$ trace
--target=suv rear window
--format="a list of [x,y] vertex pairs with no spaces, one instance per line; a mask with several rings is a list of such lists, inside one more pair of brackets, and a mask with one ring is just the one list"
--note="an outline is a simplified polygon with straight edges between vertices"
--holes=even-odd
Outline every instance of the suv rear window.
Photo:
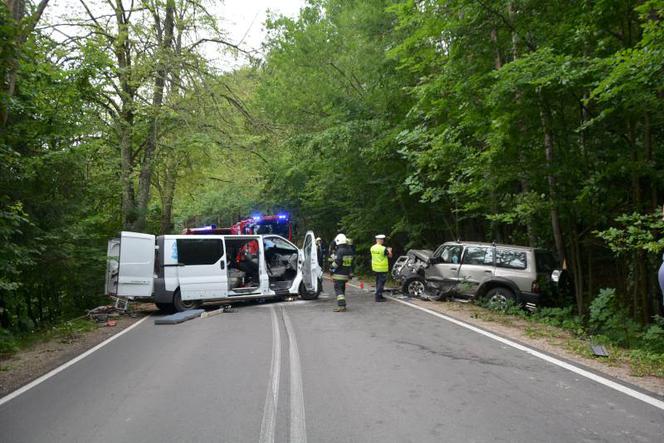
[[542,250],[535,250],[536,269],[536,273],[550,273],[556,269],[556,262],[551,252]]
[[504,249],[497,249],[496,254],[496,267],[506,268],[513,269],[518,269],[522,270],[527,268],[527,255],[525,251],[514,250]]
[[177,239],[178,262],[185,265],[208,265],[215,264],[223,255],[223,245],[221,239]]

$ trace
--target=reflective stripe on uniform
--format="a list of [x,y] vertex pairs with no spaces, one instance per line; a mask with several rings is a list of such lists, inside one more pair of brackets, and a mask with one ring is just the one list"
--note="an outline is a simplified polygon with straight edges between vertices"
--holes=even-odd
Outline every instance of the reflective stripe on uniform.
[[344,294],[340,294],[336,296],[336,300],[338,301],[345,300],[345,296]]
[[348,275],[338,274],[333,274],[332,277],[333,280],[341,280],[346,281],[350,280],[349,276]]

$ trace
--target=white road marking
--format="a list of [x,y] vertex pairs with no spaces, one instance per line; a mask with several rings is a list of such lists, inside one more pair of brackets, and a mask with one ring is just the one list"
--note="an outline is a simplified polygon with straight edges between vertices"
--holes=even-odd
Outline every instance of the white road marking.
[[98,350],[105,346],[114,340],[127,333],[138,326],[144,321],[150,317],[148,315],[122,331],[110,337],[104,341],[76,357],[54,369],[15,391],[0,399],[0,406],[6,403],[63,371]]
[[303,394],[302,374],[300,360],[299,350],[291,321],[284,307],[282,306],[282,313],[289,341],[289,347],[290,385],[290,405],[291,409],[290,418],[290,437],[289,442],[298,443],[306,443],[306,425]]
[[388,296],[387,298],[415,309],[425,312],[487,337],[522,351],[553,364],[563,368],[608,387],[663,410],[664,410],[664,402],[656,398],[630,388],[566,362],[510,340],[461,321],[431,310]]
[[261,427],[259,443],[274,443],[276,423],[276,414],[278,402],[281,361],[281,338],[276,311],[273,305],[270,305],[272,324],[273,337],[272,356],[270,372],[270,378],[264,406],[264,412]]

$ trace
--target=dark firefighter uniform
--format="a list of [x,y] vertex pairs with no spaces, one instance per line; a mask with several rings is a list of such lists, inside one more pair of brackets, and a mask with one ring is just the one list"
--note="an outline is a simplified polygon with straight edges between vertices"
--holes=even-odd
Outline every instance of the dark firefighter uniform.
[[336,248],[331,266],[332,277],[338,306],[337,311],[342,312],[346,310],[346,305],[345,292],[346,282],[350,280],[352,273],[352,269],[354,256],[353,251],[351,246],[347,244],[339,244]]

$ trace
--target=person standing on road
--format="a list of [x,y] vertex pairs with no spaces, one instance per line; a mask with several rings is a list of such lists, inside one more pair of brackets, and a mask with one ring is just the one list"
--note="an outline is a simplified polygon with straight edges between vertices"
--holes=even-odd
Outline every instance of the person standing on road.
[[337,302],[337,307],[334,312],[346,312],[346,307],[345,290],[347,281],[352,277],[352,270],[354,255],[351,247],[348,243],[347,237],[342,232],[336,236],[335,241],[336,247],[332,259],[330,270],[334,282],[334,286]]
[[662,295],[662,304],[664,307],[664,254],[662,258],[662,263],[659,269],[658,275],[658,279],[660,288]]
[[376,283],[375,302],[384,302],[383,292],[389,269],[389,261],[388,259],[392,257],[392,248],[384,247],[385,235],[380,234],[376,236],[376,244],[373,245],[370,250],[371,254],[372,269],[376,274]]

